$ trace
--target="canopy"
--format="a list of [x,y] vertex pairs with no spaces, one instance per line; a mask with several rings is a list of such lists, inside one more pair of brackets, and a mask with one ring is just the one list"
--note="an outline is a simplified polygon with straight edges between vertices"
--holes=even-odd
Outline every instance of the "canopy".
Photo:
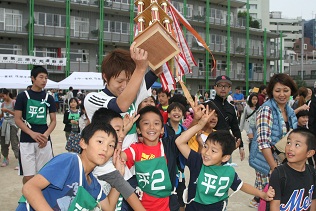
[[162,87],[161,83],[157,82],[153,82],[155,83],[150,87],[152,88],[156,88],[157,89]]
[[[31,70],[27,70],[9,69],[0,69],[0,83],[1,88],[14,89],[26,89],[27,87],[28,86],[32,84],[31,79]],[[58,83],[48,79],[48,80],[47,84],[45,88],[51,89],[52,88],[58,88]]]
[[59,89],[68,89],[70,86],[74,88],[72,89],[91,90],[102,89],[104,88],[104,84],[103,82],[101,73],[93,72],[73,72],[72,74],[63,80],[58,83]]

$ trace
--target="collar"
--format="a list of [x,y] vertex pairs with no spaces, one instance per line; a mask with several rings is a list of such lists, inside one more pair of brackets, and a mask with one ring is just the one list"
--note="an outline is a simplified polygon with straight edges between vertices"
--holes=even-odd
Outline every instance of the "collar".
[[216,94],[215,99],[216,100],[217,100],[224,104],[227,98],[223,98]]
[[102,91],[109,96],[111,96],[115,97],[117,96],[113,96],[115,95],[111,93],[107,88],[106,86]]

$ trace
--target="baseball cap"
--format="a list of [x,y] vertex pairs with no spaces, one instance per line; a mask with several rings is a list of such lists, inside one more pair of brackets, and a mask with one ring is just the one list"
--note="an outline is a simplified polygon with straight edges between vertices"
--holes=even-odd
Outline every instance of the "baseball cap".
[[220,76],[218,76],[215,81],[215,85],[219,83],[229,83],[227,84],[232,85],[232,83],[229,77],[224,75]]

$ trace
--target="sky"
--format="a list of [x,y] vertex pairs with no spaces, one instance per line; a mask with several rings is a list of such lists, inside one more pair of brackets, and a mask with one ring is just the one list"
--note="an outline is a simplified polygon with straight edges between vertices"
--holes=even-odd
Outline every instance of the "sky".
[[311,17],[315,18],[316,12],[316,0],[270,0],[270,12],[273,11],[281,11],[282,13],[282,17],[293,18],[299,17],[302,16],[304,20],[309,20],[313,18]]

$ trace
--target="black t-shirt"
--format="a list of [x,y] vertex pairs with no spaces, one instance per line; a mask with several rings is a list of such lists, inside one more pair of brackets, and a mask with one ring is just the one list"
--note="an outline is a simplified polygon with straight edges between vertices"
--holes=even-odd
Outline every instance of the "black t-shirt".
[[[15,110],[19,110],[22,111],[22,119],[26,119],[27,100],[28,100],[27,96],[26,96],[25,92],[22,92],[17,96],[15,106]],[[28,93],[31,99],[35,100],[40,101],[44,100],[46,97],[46,92],[44,91],[36,92],[32,90],[28,90]],[[42,134],[46,131],[48,127],[46,123],[41,125],[37,124],[30,124],[31,126],[31,130],[37,132],[42,133]],[[48,110],[47,114],[56,112],[56,107],[54,99],[51,95],[48,95],[48,97],[47,101],[50,105],[51,106],[45,108]],[[29,135],[22,131],[21,130],[21,135],[20,142],[36,142]],[[49,139],[50,141],[50,136]]]
[[[315,178],[310,170],[312,167],[310,169],[306,166],[305,172],[299,172],[293,169],[286,163],[283,167],[285,171],[286,178],[286,182],[281,182],[281,177],[280,179],[279,171],[283,171],[283,169],[275,170],[273,172],[270,179],[270,185],[275,189],[275,195],[274,200],[280,200],[280,211],[285,210],[310,210],[310,206],[313,199],[316,199],[315,186]],[[283,187],[281,187],[281,184],[286,185]]]

